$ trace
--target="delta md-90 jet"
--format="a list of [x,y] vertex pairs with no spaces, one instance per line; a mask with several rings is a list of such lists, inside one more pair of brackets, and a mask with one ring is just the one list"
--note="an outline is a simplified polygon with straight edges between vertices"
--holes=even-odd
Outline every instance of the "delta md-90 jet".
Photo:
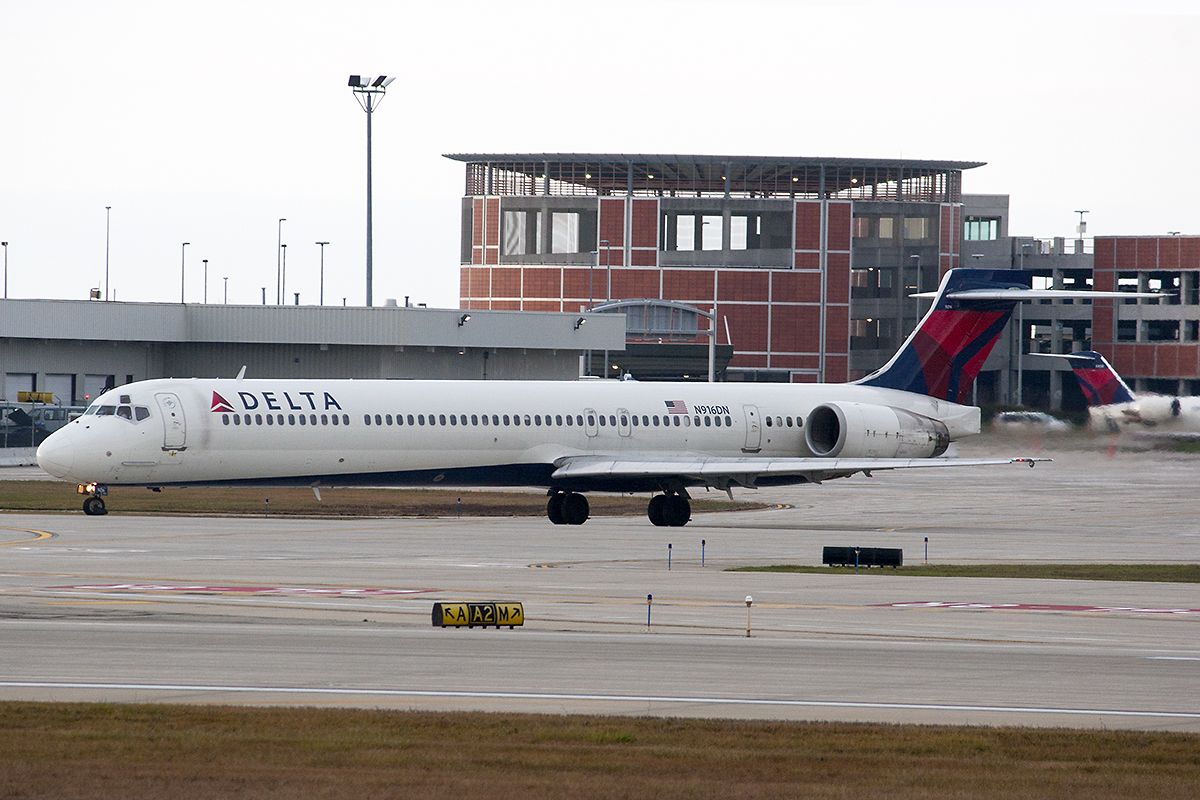
[[137,382],[105,392],[78,419],[51,435],[37,450],[38,463],[51,475],[79,483],[86,514],[103,514],[109,485],[163,487],[214,485],[289,486],[340,486],[535,486],[548,490],[547,516],[553,524],[583,524],[590,514],[585,492],[650,492],[647,515],[654,525],[683,526],[690,519],[689,487],[710,487],[731,493],[732,488],[815,483],[879,470],[1023,463],[1032,459],[960,459],[943,457],[951,441],[980,432],[980,409],[964,404],[972,383],[1018,302],[1049,297],[1126,297],[1130,294],[1031,290],[1031,277],[1018,271],[961,269],[948,272],[920,324],[886,365],[866,378],[847,384],[656,383],[602,380],[560,382],[464,381],[165,379]]

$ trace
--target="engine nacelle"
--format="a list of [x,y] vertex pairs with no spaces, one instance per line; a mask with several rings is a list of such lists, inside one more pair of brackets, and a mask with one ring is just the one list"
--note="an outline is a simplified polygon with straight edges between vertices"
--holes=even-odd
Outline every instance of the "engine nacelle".
[[809,450],[817,457],[868,458],[922,458],[939,456],[947,450],[950,441],[947,426],[942,422],[907,411],[887,406],[850,402],[838,402],[819,405],[809,414],[805,426],[805,438]]

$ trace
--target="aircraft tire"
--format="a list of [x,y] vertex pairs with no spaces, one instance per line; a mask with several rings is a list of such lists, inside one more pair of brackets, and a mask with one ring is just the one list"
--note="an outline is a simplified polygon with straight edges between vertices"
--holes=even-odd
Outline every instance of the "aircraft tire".
[[589,517],[590,511],[589,504],[586,497],[581,494],[573,492],[565,495],[563,503],[563,513],[566,524],[573,525],[581,525],[586,522]]
[[83,510],[85,515],[94,516],[105,515],[107,512],[103,499],[96,496],[90,496],[83,501]]
[[665,511],[667,504],[667,495],[656,495],[650,498],[647,508],[647,515],[653,526],[663,526],[667,525]]
[[564,502],[567,495],[561,492],[556,492],[550,496],[547,505],[547,517],[552,524],[559,525],[565,524],[566,520],[564,514]]
[[690,519],[690,503],[688,498],[678,495],[671,495],[666,497],[666,503],[664,507],[665,525],[673,527],[681,527],[687,524]]

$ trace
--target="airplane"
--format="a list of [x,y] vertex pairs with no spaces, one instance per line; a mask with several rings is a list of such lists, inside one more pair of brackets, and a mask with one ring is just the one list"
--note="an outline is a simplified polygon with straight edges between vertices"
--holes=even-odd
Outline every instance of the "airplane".
[[1094,351],[1085,351],[1067,355],[1031,354],[1065,359],[1069,361],[1089,408],[1089,423],[1093,430],[1111,432],[1132,431],[1147,435],[1191,439],[1200,437],[1200,397],[1185,397],[1145,393],[1136,395],[1103,355]]
[[319,501],[321,486],[533,486],[547,489],[547,516],[553,524],[582,525],[591,514],[585,492],[651,492],[646,514],[653,525],[682,526],[691,519],[688,487],[716,488],[732,496],[732,488],[806,484],[882,470],[1037,462],[1027,458],[964,459],[943,457],[952,441],[980,432],[980,408],[964,404],[975,378],[1018,302],[1045,298],[1131,296],[1127,293],[1032,290],[1030,274],[1009,270],[954,269],[946,273],[937,291],[916,296],[933,299],[931,308],[894,356],[880,369],[856,382],[838,384],[643,382],[585,379],[576,381],[266,380],[234,379],[159,379],[136,382],[103,392],[78,419],[49,436],[36,452],[39,465],[54,477],[77,482],[86,514],[103,515],[109,486],[177,487],[207,485],[310,486]]

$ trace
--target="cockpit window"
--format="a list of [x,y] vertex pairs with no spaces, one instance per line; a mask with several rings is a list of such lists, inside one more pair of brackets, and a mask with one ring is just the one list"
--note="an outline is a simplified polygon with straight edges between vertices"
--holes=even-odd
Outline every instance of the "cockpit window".
[[135,412],[136,418],[139,422],[146,419],[150,417],[150,413],[147,407],[141,406],[135,406]]
[[107,416],[114,415],[116,411],[116,406],[100,406],[96,412],[98,416]]
[[92,405],[85,410],[84,415],[92,415],[96,414],[98,410],[98,406]]
[[122,405],[117,408],[117,416],[121,417],[127,420],[132,420],[132,410],[130,406],[126,405]]

